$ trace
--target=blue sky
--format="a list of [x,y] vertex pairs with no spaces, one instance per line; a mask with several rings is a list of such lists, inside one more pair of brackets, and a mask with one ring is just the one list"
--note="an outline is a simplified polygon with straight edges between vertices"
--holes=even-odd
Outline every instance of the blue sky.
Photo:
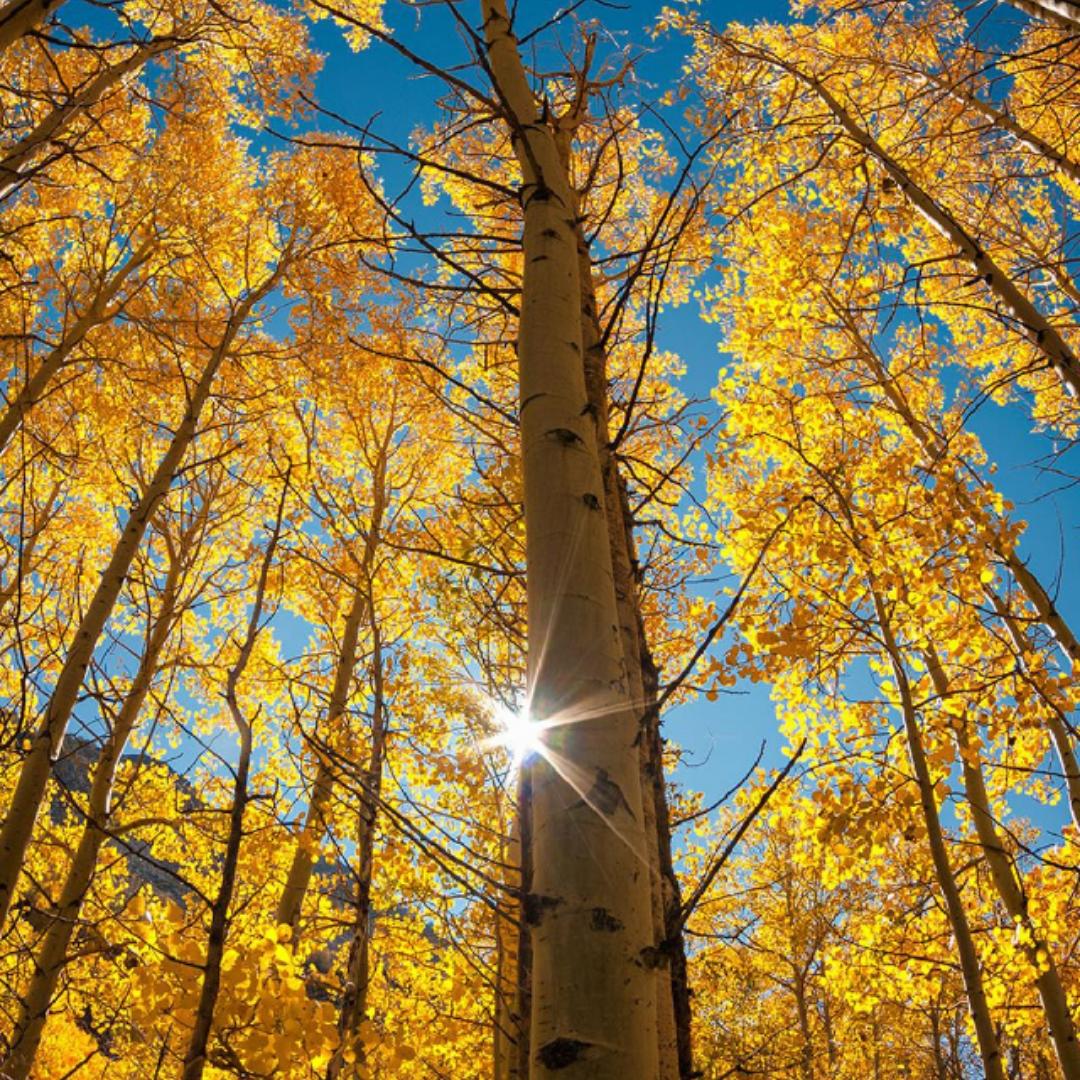
[[[1032,465],[1053,449],[1045,438],[1031,434],[1023,407],[987,404],[974,416],[973,425],[999,469],[998,484],[1030,524],[1021,549],[1044,581],[1059,583],[1059,603],[1067,615],[1080,615],[1080,594],[1076,573],[1065,566],[1065,555],[1073,545],[1080,491],[1061,488],[1061,479]],[[402,141],[411,130],[434,120],[441,86],[378,41],[360,55],[350,52],[336,27],[325,21],[314,28],[315,43],[326,59],[317,90],[322,105],[360,125],[375,119],[377,131]],[[712,703],[703,700],[672,710],[665,719],[666,734],[688,752],[678,779],[704,792],[709,802],[732,785],[752,762],[762,739],[768,741],[765,763],[779,764],[783,742],[777,731],[768,686],[748,684]],[[638,95],[650,101],[678,82],[687,42],[679,37],[654,38],[649,31],[662,5],[632,0],[617,6],[586,5],[578,14],[598,20],[601,34],[612,48],[632,47],[642,56],[637,66]],[[685,389],[694,396],[705,396],[712,388],[719,359],[716,328],[701,321],[694,304],[666,313],[661,322],[659,345],[679,352],[687,366]],[[386,21],[414,48],[435,63],[460,62],[468,55],[462,37],[447,19],[429,8],[421,15],[389,0]],[[752,5],[705,1],[700,12],[718,27],[732,20],[787,19],[787,5],[781,0],[768,0]],[[517,25],[519,37],[552,16],[552,5],[527,1],[518,6]],[[998,24],[996,33],[1007,34],[1019,23],[1011,10]],[[461,6],[466,17],[475,14],[468,5]]]

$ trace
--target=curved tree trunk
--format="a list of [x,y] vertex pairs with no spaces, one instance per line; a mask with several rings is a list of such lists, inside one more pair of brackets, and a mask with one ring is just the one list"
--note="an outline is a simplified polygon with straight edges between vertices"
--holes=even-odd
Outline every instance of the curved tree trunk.
[[1005,0],[1012,6],[1032,17],[1055,26],[1072,34],[1080,33],[1080,6],[1070,0]]
[[234,774],[233,793],[225,851],[222,856],[220,885],[211,907],[206,958],[203,967],[203,977],[191,1036],[181,1070],[181,1080],[201,1080],[206,1065],[210,1036],[221,980],[222,966],[243,836],[244,814],[250,797],[248,788],[253,744],[252,724],[239,705],[237,690],[249,662],[261,630],[269,574],[279,540],[289,485],[287,473],[283,483],[275,522],[261,564],[245,637],[226,678],[225,701],[239,740],[239,756]]
[[103,282],[86,311],[76,319],[66,331],[61,341],[43,357],[34,371],[6,405],[0,420],[0,450],[4,449],[31,409],[42,397],[52,381],[74,350],[93,328],[112,319],[118,312],[113,302],[124,283],[137,269],[148,261],[160,245],[155,237],[145,242],[107,281]]
[[95,104],[110,90],[154,58],[175,47],[180,43],[178,38],[172,36],[152,40],[136,48],[128,57],[104,68],[83,87],[44,116],[31,131],[0,156],[0,201],[7,199],[33,171],[30,167],[32,161],[45,146],[55,142],[76,115]]
[[955,246],[977,275],[1012,316],[1021,335],[1040,351],[1057,375],[1067,393],[1074,397],[1080,396],[1080,361],[1059,332],[982,246],[951,213],[917,182],[903,166],[865,129],[859,125],[848,111],[832,94],[821,79],[769,52],[743,46],[738,42],[725,39],[726,45],[737,53],[786,72],[812,90],[822,102],[851,141],[860,147],[881,166],[920,215]]
[[39,27],[49,15],[61,6],[64,0],[10,0],[0,8],[0,54],[17,40]]
[[996,127],[1008,133],[1021,145],[1033,153],[1045,158],[1059,171],[1073,181],[1080,183],[1080,164],[1071,158],[1068,153],[1057,149],[1043,138],[1025,127],[1012,116],[969,91],[963,89],[940,76],[920,71],[915,74],[917,78],[938,88],[958,102],[973,110]]
[[[392,421],[388,426],[373,468],[372,481],[372,513],[359,570],[363,582],[355,587],[352,603],[345,622],[335,675],[326,715],[328,737],[346,712],[354,670],[357,662],[359,632],[365,615],[369,615],[374,633],[374,602],[371,597],[374,561],[381,541],[382,522],[387,508],[386,480],[391,439],[396,428]],[[333,795],[335,768],[329,755],[318,749],[318,764],[309,807],[276,913],[277,922],[292,927],[294,944],[298,939],[296,933],[303,903],[309,884],[319,844],[327,829],[326,815]]]

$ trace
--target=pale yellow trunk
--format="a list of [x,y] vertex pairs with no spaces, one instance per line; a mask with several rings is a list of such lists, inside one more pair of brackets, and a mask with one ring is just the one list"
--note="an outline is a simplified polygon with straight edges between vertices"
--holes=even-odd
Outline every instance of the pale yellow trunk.
[[35,127],[0,157],[0,201],[10,195],[24,178],[24,172],[43,147],[55,141],[76,115],[95,104],[111,89],[121,83],[123,79],[155,57],[174,47],[179,41],[175,38],[155,40],[138,47],[125,59],[104,68],[83,88],[43,117]]
[[[872,348],[863,338],[850,318],[830,296],[830,304],[837,316],[845,322],[851,340],[887,398],[926,453],[925,467],[932,472],[938,470],[938,458],[950,449],[944,436],[916,417],[907,400]],[[1080,643],[1041,583],[1014,551],[995,541],[988,542],[988,549],[1009,569],[1018,585],[1064,654],[1074,672],[1080,670]],[[1046,724],[1062,767],[1068,793],[1071,816],[1075,825],[1080,829],[1080,766],[1076,758],[1071,733],[1063,715],[1048,701]],[[1020,662],[1028,651],[1026,639],[1002,599],[989,588],[987,594],[1010,634]],[[963,477],[952,469],[951,474],[958,503],[973,525],[978,523],[979,515],[966,489]]]
[[975,238],[971,236],[957,218],[922,187],[900,163],[865,129],[858,124],[847,109],[835,98],[822,80],[773,54],[744,49],[734,42],[736,50],[787,72],[813,90],[849,138],[881,166],[919,214],[952,244],[1013,318],[1019,333],[1041,352],[1060,380],[1065,391],[1073,397],[1080,396],[1080,365],[1074,352],[1058,331]]
[[1068,0],[1006,0],[1010,5],[1034,18],[1048,23],[1071,34],[1080,33],[1080,7]]
[[[961,759],[965,792],[979,840],[985,854],[995,888],[1011,920],[1030,935],[1024,950],[1038,974],[1035,981],[1046,1021],[1063,1076],[1068,1080],[1080,1080],[1080,1052],[1075,1027],[1054,958],[1029,917],[1027,899],[1016,869],[998,832],[985,785],[979,754],[968,733],[966,719],[960,718],[955,722],[954,733]],[[950,687],[937,655],[931,650],[924,656],[939,700],[949,700]]]
[[[661,818],[666,815],[663,761],[654,753],[660,742],[651,728],[660,722],[655,709],[655,694],[648,693],[642,663],[645,646],[637,580],[632,552],[632,535],[617,463],[611,451],[607,380],[607,360],[598,319],[591,260],[580,223],[576,228],[581,292],[582,337],[586,393],[595,423],[619,624],[630,700],[638,722],[644,833],[648,845],[653,933],[654,942],[659,946],[654,969],[660,1080],[678,1080],[680,1075],[679,1046],[672,975],[673,969],[671,950],[679,944],[668,940],[667,911],[678,902],[663,871],[662,846],[669,843],[667,832],[660,829]],[[575,216],[580,216],[578,201],[574,199]],[[568,153],[561,153],[565,164]]]
[[879,626],[900,695],[902,716],[909,756],[918,790],[936,881],[946,908],[965,988],[969,1011],[976,1034],[978,1048],[987,1080],[1005,1080],[1004,1064],[994,1025],[990,1015],[978,955],[957,882],[951,866],[940,819],[934,785],[925,753],[920,729],[905,665],[890,626],[886,607],[876,592],[874,600]]
[[40,26],[48,15],[60,7],[64,0],[10,0],[0,8],[0,54],[17,40]]
[[167,492],[196,433],[199,418],[217,372],[252,307],[275,285],[285,264],[235,308],[222,337],[190,393],[185,413],[142,496],[133,508],[100,581],[78,627],[41,722],[26,753],[10,807],[0,832],[0,927],[6,920],[31,836],[55,759],[60,751],[69,719],[99,638],[125,582],[129,570],[156,507]]
[[941,89],[955,100],[978,113],[1000,129],[1007,132],[1020,144],[1051,162],[1055,167],[1074,182],[1080,182],[1080,165],[1069,157],[1067,153],[1058,150],[1045,140],[1023,126],[1007,113],[972,93],[961,89],[941,76],[920,72],[919,76],[924,80]]
[[124,283],[136,269],[145,264],[158,248],[158,241],[153,239],[144,243],[108,280],[103,282],[87,309],[67,328],[61,341],[43,357],[34,371],[6,407],[0,419],[0,451],[5,447],[28,413],[41,398],[57,373],[90,330],[114,317],[118,309],[111,305]]
[[532,996],[530,1076],[570,1080],[655,1080],[659,1072],[654,965],[658,962],[653,931],[649,843],[644,830],[637,720],[630,699],[614,586],[602,475],[583,374],[580,284],[573,199],[550,126],[540,119],[502,0],[482,0],[489,66],[522,171],[524,273],[518,343],[528,591],[529,702],[535,719],[557,722],[545,735],[548,750],[532,769],[532,890],[526,901],[526,916],[532,928]]
[[29,988],[20,996],[19,1014],[10,1043],[9,1055],[0,1068],[0,1074],[7,1080],[26,1080],[31,1071],[60,975],[67,961],[70,944],[92,881],[100,849],[108,837],[111,818],[111,799],[117,768],[151,686],[163,650],[173,625],[179,564],[174,561],[169,572],[160,608],[138,669],[95,767],[86,817],[75,854],[44,937],[35,955]]

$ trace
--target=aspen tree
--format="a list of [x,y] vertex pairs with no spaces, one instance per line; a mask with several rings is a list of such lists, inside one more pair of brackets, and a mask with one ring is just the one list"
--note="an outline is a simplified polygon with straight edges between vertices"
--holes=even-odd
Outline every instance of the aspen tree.
[[935,789],[926,756],[906,666],[894,635],[886,605],[875,590],[873,600],[885,653],[891,665],[899,692],[905,737],[917,786],[938,886],[945,902],[963,976],[972,1021],[975,1028],[982,1063],[988,1080],[1005,1080],[1004,1061],[987,1002],[981,968],[970,925],[949,858],[939,814]]
[[16,788],[0,833],[0,926],[6,920],[53,764],[60,752],[67,726],[95,647],[120,592],[158,502],[166,495],[196,434],[202,409],[209,397],[214,380],[253,308],[277,285],[291,258],[291,248],[287,248],[273,271],[234,305],[220,338],[190,391],[185,411],[151,479],[130,514],[75,635],[41,721],[22,763]]
[[522,173],[524,275],[519,333],[521,443],[524,472],[529,608],[529,709],[540,724],[548,723],[546,756],[532,766],[532,887],[525,916],[532,924],[532,1076],[655,1077],[659,1070],[654,979],[645,965],[655,946],[651,912],[650,864],[646,846],[635,718],[630,703],[615,593],[595,429],[589,419],[583,373],[580,282],[572,195],[551,128],[537,117],[537,105],[518,55],[505,5],[497,0],[482,3],[487,60]]
[[356,850],[355,891],[351,903],[353,907],[353,924],[338,1017],[339,1042],[327,1070],[328,1080],[337,1080],[347,1059],[355,1055],[358,1060],[363,1060],[363,1045],[356,1046],[361,1034],[360,1028],[366,1016],[370,977],[370,942],[372,923],[371,891],[374,868],[374,852],[388,731],[388,722],[381,632],[374,606],[372,587],[369,579],[367,592],[372,640],[371,676],[372,690],[372,720],[369,755],[360,783]]
[[916,210],[944,237],[953,243],[978,277],[1003,305],[1018,332],[1045,356],[1067,392],[1073,397],[1080,397],[1080,361],[1057,329],[1036,307],[1027,295],[950,210],[933,197],[865,127],[861,126],[819,77],[804,68],[769,51],[739,42],[723,39],[723,47],[784,72],[805,85],[818,97],[848,138],[878,163]]
[[[979,841],[985,853],[994,885],[1010,917],[1025,936],[1025,946],[1032,968],[1036,973],[1035,982],[1063,1076],[1070,1080],[1080,1077],[1080,1047],[1068,1002],[1053,955],[1039,937],[1029,915],[1023,887],[997,827],[986,788],[979,752],[969,731],[969,720],[961,715],[953,723],[961,763],[965,793]],[[950,699],[951,688],[936,652],[929,650],[924,657],[935,692],[942,704]]]
[[[512,807],[512,820],[508,823],[504,816],[500,822],[500,835],[503,839],[500,855],[506,889],[495,913],[496,960],[495,975],[495,1006],[493,1018],[493,1080],[526,1080],[528,1073],[528,1054],[522,1052],[523,1043],[527,1045],[527,1027],[523,1024],[521,983],[524,973],[520,945],[523,935],[523,911],[520,899],[523,889],[521,826],[519,806]],[[517,800],[520,806],[520,790]]]
[[[381,543],[381,527],[387,504],[386,480],[391,441],[397,428],[392,418],[387,424],[372,467],[371,484],[371,515],[366,532],[351,603],[346,616],[326,717],[326,732],[331,733],[345,715],[357,661],[360,629],[366,618],[373,634],[376,628],[370,622],[376,615],[372,593],[374,563]],[[327,826],[326,817],[334,792],[335,765],[330,754],[322,750],[317,750],[318,762],[309,805],[277,910],[277,921],[292,928],[295,942],[303,900],[309,884],[316,851]]]
[[[929,474],[940,475],[950,453],[949,441],[943,433],[915,414],[897,381],[891,377],[874,349],[859,330],[850,312],[843,309],[834,296],[828,295],[825,299],[841,322],[859,357],[906,426],[926,452],[926,467]],[[1072,670],[1077,670],[1080,663],[1080,645],[1068,624],[1037,577],[1017,553],[1014,546],[1001,543],[999,539],[1000,529],[985,530],[991,552],[1009,569],[1017,584],[1065,655]],[[1059,758],[1069,794],[1069,803],[1074,822],[1080,827],[1080,770],[1068,724],[1055,708],[1047,711],[1046,723]],[[969,494],[964,479],[949,465],[955,498],[974,527],[986,511],[980,511]],[[996,592],[989,590],[991,602],[1004,617],[1021,657],[1025,648],[1022,634],[1018,634],[1015,620],[1009,620],[1007,607]]]
[[1070,0],[1006,0],[1009,4],[1033,18],[1043,21],[1070,33],[1080,32],[1080,6]]
[[[163,653],[178,616],[179,592],[187,554],[166,539],[168,549],[168,567],[157,609],[148,633],[139,666],[95,765],[86,819],[76,851],[67,873],[55,912],[50,913],[49,926],[34,957],[31,981],[20,1001],[20,1010],[7,1057],[0,1068],[12,1080],[23,1080],[30,1075],[47,1016],[93,876],[100,851],[110,832],[111,798],[120,761],[157,673]],[[177,537],[181,545],[193,539],[193,532]]]
[[246,715],[239,702],[238,689],[249,663],[260,633],[263,629],[269,579],[281,533],[283,519],[290,490],[290,470],[287,466],[281,478],[282,487],[275,520],[269,533],[256,582],[245,636],[238,644],[236,656],[226,675],[224,696],[227,709],[239,739],[239,755],[235,769],[226,845],[222,856],[220,882],[211,906],[200,990],[194,1023],[181,1070],[182,1080],[200,1080],[204,1072],[211,1029],[221,984],[222,966],[244,831],[244,815],[250,795],[248,790],[253,744],[252,718]]
[[0,9],[0,53],[6,50],[16,41],[35,30],[44,22],[46,18],[62,5],[63,0],[8,0]]
[[62,339],[42,357],[14,395],[9,398],[0,421],[0,451],[4,448],[24,421],[28,413],[44,395],[75,349],[81,344],[92,329],[114,318],[123,308],[123,301],[118,299],[123,288],[138,270],[146,265],[159,250],[161,240],[156,236],[151,236],[141,243],[109,277],[103,278],[85,308],[65,330]]

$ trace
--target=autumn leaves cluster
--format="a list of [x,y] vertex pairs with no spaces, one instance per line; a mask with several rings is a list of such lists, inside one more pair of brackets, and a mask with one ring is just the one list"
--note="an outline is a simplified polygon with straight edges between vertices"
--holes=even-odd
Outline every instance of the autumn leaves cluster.
[[[494,700],[515,708],[525,681],[525,557],[517,440],[521,206],[513,144],[476,44],[421,127],[383,134],[318,109],[312,22],[330,19],[354,50],[400,46],[422,65],[423,34],[391,36],[375,4],[117,3],[94,9],[39,1],[0,8],[0,334],[4,395],[0,427],[0,771],[0,1056],[5,1077],[520,1076],[528,983],[517,778],[492,744]],[[996,486],[977,420],[998,407],[1030,419],[1032,457],[1076,438],[1079,375],[1071,227],[1080,174],[1077,23],[1033,2],[978,29],[980,13],[945,4],[823,4],[782,25],[710,27],[689,4],[663,13],[662,42],[687,56],[682,93],[651,103],[624,55],[596,63],[594,26],[559,26],[572,64],[537,53],[538,123],[589,106],[557,135],[575,189],[610,444],[646,647],[662,705],[700,695],[737,724],[742,680],[768,681],[795,768],[764,800],[773,775],[757,772],[725,807],[673,783],[666,789],[682,893],[667,928],[686,937],[695,1065],[706,1076],[1079,1078],[1076,872],[1080,831],[1075,614],[1056,600],[1055,567],[1026,561],[1023,519]],[[687,359],[663,347],[664,311],[694,295],[724,352],[709,401],[681,389]]]

